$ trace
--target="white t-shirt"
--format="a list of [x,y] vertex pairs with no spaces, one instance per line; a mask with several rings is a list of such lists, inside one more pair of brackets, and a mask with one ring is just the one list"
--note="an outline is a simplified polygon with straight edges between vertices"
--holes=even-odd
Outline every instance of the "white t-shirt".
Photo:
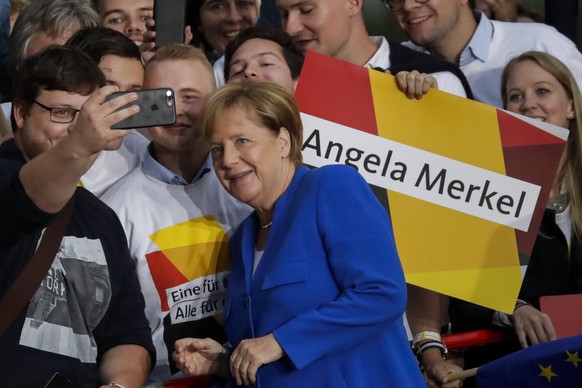
[[144,158],[147,146],[149,142],[145,137],[134,129],[130,134],[124,137],[122,144],[119,149],[112,151],[101,151],[95,162],[91,167],[81,178],[82,185],[98,197],[101,197],[106,190],[141,164]]
[[220,184],[208,158],[203,168],[212,169],[195,182],[187,185],[164,183],[145,174],[143,167],[137,168],[112,187],[101,198],[118,214],[125,231],[146,304],[146,315],[149,321],[157,354],[157,362],[149,378],[150,383],[184,377],[180,374],[171,375],[169,366],[175,337],[186,329],[190,336],[196,337],[201,325],[221,325],[223,302],[230,274],[230,263],[229,240],[237,227],[250,213],[252,209],[231,197]]

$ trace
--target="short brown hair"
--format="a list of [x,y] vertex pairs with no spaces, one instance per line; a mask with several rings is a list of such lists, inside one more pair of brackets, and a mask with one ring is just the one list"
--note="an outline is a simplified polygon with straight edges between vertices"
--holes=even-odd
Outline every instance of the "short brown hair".
[[296,167],[302,164],[302,157],[301,152],[303,128],[298,107],[294,98],[285,88],[270,82],[258,82],[242,81],[244,82],[230,83],[220,88],[209,100],[200,117],[200,125],[207,139],[212,135],[217,118],[224,112],[234,108],[238,108],[249,113],[250,118],[258,124],[270,129],[273,134],[277,135],[282,127],[288,130],[290,137],[290,150],[289,157]]
[[[13,82],[14,93],[13,100],[13,105],[21,107],[26,114],[30,108],[42,90],[57,90],[84,95],[88,95],[106,84],[106,79],[96,63],[85,53],[81,49],[71,46],[51,46],[27,58],[23,61],[19,70],[15,75]],[[12,121],[12,129],[17,130],[16,122]]]
[[226,47],[225,53],[224,78],[227,83],[229,81],[231,64],[232,57],[241,46],[248,41],[254,39],[262,39],[271,41],[280,46],[283,56],[290,71],[293,80],[297,80],[301,72],[305,57],[304,53],[299,50],[293,42],[292,37],[283,30],[267,26],[259,26],[255,27],[251,27],[241,31]]
[[145,64],[146,71],[149,65],[155,62],[185,60],[191,60],[200,63],[208,72],[212,80],[213,88],[216,89],[216,82],[212,65],[210,63],[201,49],[185,44],[171,44],[157,49],[153,57]]

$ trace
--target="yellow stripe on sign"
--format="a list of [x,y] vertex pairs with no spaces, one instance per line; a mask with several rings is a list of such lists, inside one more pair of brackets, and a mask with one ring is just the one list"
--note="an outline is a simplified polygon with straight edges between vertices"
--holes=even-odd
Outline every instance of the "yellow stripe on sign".
[[221,272],[230,270],[231,264],[228,239],[227,240],[204,243],[192,244],[192,245],[173,248],[162,249],[163,253],[170,261],[187,279],[191,280]]
[[[409,100],[406,95],[393,87],[394,79],[376,71],[370,70],[371,84],[379,135],[418,148],[496,172],[505,174],[505,167],[495,108],[484,104],[477,103],[463,104],[464,114],[460,115],[456,108],[462,98],[451,94],[439,93],[438,97],[430,92],[420,100]],[[476,131],[480,136],[475,136]]]
[[[388,196],[396,243],[406,276],[407,282],[499,310],[506,310],[515,302],[507,295],[517,295],[521,282],[515,232],[512,228],[391,191]],[[463,104],[464,114],[460,115],[453,107],[458,107],[460,97],[442,93],[438,96],[429,92],[421,101],[407,99],[405,94],[394,88],[395,80],[375,71],[370,71],[371,84],[379,135],[404,144],[505,175],[503,152],[495,108],[482,104]]]
[[453,295],[461,299],[510,314],[513,312],[521,283],[521,275],[520,270],[517,266],[512,268],[506,267],[442,272],[438,273],[430,272],[411,274],[406,274],[406,281],[412,284],[423,284],[426,288],[449,295]]
[[228,238],[220,224],[212,216],[206,216],[186,221],[158,231],[149,236],[152,241],[162,250],[195,244],[218,241],[222,241]]
[[405,272],[414,273],[430,271],[463,270],[481,267],[490,268],[505,266],[509,263],[519,266],[518,253],[514,229],[440,206],[390,191],[388,195],[395,236]]
[[220,224],[213,217],[207,216],[193,219],[160,230],[149,236],[176,268],[188,279],[192,279],[220,272],[229,270],[231,266],[229,247],[229,238]]

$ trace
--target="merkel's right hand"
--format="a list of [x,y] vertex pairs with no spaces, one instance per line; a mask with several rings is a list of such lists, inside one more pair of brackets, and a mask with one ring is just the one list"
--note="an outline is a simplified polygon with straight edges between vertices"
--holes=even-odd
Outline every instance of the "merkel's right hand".
[[176,362],[176,366],[187,376],[198,376],[203,375],[216,374],[222,369],[221,362],[227,362],[226,352],[220,343],[210,338],[199,339],[197,338],[183,338],[175,342],[174,347],[175,349],[172,355],[173,360]]

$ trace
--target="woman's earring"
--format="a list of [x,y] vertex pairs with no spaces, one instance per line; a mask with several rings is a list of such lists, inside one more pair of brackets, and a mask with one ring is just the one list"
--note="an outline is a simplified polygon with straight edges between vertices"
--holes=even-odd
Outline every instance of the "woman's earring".
[[571,120],[575,118],[575,116],[574,112],[572,112],[567,115],[567,119]]

